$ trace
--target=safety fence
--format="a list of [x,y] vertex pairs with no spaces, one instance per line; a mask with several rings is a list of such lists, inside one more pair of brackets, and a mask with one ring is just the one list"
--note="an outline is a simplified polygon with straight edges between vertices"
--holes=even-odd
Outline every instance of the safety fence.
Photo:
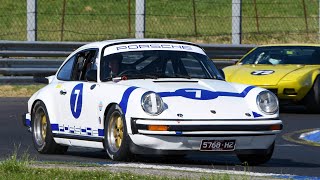
[[[20,41],[0,41],[0,83],[31,83],[34,76],[35,77],[42,77],[52,75],[54,74],[67,56],[77,48],[85,44],[82,42],[54,42],[38,41],[34,42]],[[215,44],[199,44],[206,52],[211,59],[213,59],[217,66],[221,68],[232,64],[250,50],[256,46],[254,45],[237,45]]]
[[[176,0],[172,1],[164,0],[145,0],[145,37],[150,38],[172,38],[201,43],[231,43],[231,32],[235,25],[232,21],[233,13],[238,13],[241,17],[241,36],[243,44],[288,43],[288,42],[301,43],[319,43],[319,0]],[[37,30],[36,34],[39,41],[93,41],[120,38],[130,38],[135,37],[136,17],[137,0],[93,0],[87,1],[65,0],[13,0],[2,0],[0,8],[0,39],[5,40],[18,40],[22,41],[27,40],[27,24],[32,20],[26,19],[30,13],[34,13]],[[35,12],[29,9],[34,5],[30,2],[36,2],[37,11]],[[241,2],[240,8],[233,9],[233,5]]]

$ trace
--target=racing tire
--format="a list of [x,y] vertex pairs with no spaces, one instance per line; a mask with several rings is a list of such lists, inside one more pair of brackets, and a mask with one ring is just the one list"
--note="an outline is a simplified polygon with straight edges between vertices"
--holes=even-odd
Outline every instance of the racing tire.
[[273,143],[268,149],[266,153],[260,154],[237,154],[238,159],[245,165],[247,165],[251,166],[263,164],[267,162],[271,159],[274,149],[275,143]]
[[50,121],[46,107],[43,102],[39,101],[34,105],[34,107],[32,110],[32,120],[31,124],[32,132],[32,137],[34,146],[37,151],[42,154],[63,154],[67,151],[68,147],[69,146],[63,146],[56,143],[53,138]]
[[320,76],[318,76],[315,80],[313,86],[306,96],[305,103],[305,105],[308,111],[312,113],[320,113]]
[[107,113],[105,117],[104,126],[105,124],[105,136],[104,145],[107,153],[110,158],[110,159],[118,161],[125,161],[129,159],[132,155],[129,148],[130,140],[130,138],[127,132],[127,128],[125,118],[123,113],[121,109],[118,105],[112,105]]

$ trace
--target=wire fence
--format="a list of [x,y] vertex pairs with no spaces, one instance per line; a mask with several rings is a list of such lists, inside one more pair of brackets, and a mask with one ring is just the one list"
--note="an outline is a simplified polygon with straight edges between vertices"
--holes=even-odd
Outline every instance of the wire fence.
[[[135,16],[136,0],[92,0],[88,1],[70,0],[37,0],[37,10],[36,14],[37,20],[37,40],[42,41],[93,41],[118,38],[131,38],[135,37]],[[163,0],[146,0],[145,9],[145,37],[150,38],[172,38],[186,40],[201,43],[231,43],[232,23],[232,0],[177,0],[173,1]],[[247,44],[282,43],[319,43],[319,0],[242,0],[242,8],[237,10],[241,12],[241,33],[242,43]],[[26,0],[1,0],[0,13],[0,40],[27,40],[27,8],[29,5]]]

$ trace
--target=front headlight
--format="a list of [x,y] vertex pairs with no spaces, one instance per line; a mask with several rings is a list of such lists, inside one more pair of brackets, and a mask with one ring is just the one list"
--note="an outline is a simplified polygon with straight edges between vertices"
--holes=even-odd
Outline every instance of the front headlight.
[[159,115],[163,110],[163,102],[161,97],[157,94],[153,92],[148,92],[144,94],[141,99],[141,105],[144,111],[149,114],[154,116],[155,115]]
[[268,91],[261,91],[257,97],[257,104],[260,110],[267,114],[274,114],[278,111],[279,107],[278,100],[277,98],[272,92]]

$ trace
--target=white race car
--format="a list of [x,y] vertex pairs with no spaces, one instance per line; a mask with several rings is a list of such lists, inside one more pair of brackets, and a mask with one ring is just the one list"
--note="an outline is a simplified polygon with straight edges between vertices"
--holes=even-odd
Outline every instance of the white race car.
[[217,69],[214,64],[205,53],[202,48],[195,44],[182,41],[154,39],[124,39],[91,43],[83,46],[70,54],[54,76],[48,77],[48,85],[36,92],[28,101],[28,112],[25,117],[24,124],[29,127],[36,150],[41,153],[65,153],[69,146],[78,146],[104,149],[112,160],[125,160],[133,154],[179,154],[183,155],[193,152],[234,152],[242,162],[246,161],[250,164],[259,164],[267,162],[271,157],[274,149],[276,134],[282,130],[282,122],[279,118],[278,100],[274,94],[267,90],[257,87],[225,82],[223,72]]

